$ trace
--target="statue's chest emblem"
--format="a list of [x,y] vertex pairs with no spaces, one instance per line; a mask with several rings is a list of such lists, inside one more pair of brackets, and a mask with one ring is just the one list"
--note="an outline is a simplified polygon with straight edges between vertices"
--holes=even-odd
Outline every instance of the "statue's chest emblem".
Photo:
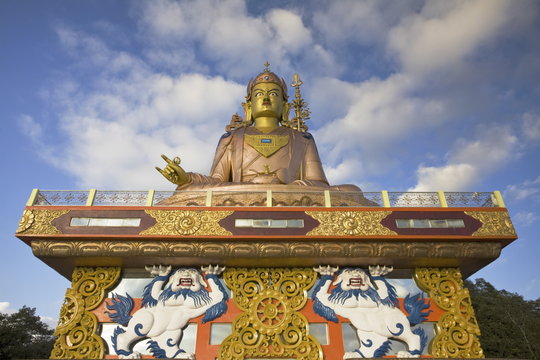
[[274,135],[270,134],[260,135],[253,135],[245,134],[244,137],[245,142],[257,151],[257,152],[265,157],[269,157],[280,149],[287,145],[289,142],[289,135]]

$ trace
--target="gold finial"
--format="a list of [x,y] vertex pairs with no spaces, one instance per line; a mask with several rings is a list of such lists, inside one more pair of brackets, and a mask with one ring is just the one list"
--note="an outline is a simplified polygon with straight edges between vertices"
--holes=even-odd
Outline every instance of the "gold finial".
[[264,64],[265,67],[264,72],[270,72],[269,65],[270,67],[270,64],[267,60]]
[[293,76],[293,81],[290,85],[293,87],[297,88],[297,89],[299,93],[299,88],[303,83],[298,74],[296,72]]

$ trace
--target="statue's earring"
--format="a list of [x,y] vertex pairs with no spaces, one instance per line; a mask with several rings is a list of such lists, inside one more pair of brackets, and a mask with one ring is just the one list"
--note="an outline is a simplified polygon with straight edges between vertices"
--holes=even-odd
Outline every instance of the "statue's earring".
[[251,102],[249,101],[245,102],[247,103],[242,103],[242,104],[244,111],[244,122],[250,125],[253,123],[252,116],[251,106]]
[[289,120],[290,103],[289,105],[289,103],[285,101],[283,106],[282,117],[282,121],[284,124],[288,124]]

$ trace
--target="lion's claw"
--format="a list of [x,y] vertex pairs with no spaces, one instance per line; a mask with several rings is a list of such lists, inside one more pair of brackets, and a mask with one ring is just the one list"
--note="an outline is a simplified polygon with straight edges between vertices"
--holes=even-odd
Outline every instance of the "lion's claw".
[[375,266],[369,266],[369,270],[371,275],[374,276],[383,276],[393,271],[393,267],[391,266],[384,266],[379,265]]
[[214,265],[209,265],[206,267],[201,267],[201,270],[207,274],[208,275],[220,275],[225,269],[225,267],[221,267],[218,265],[212,266]]
[[324,266],[314,267],[313,270],[318,273],[322,276],[327,275],[333,275],[338,269],[339,271],[339,267],[331,267],[329,264],[328,266]]
[[170,274],[172,267],[173,266],[156,265],[152,265],[154,266],[145,266],[145,269],[153,276],[166,276]]

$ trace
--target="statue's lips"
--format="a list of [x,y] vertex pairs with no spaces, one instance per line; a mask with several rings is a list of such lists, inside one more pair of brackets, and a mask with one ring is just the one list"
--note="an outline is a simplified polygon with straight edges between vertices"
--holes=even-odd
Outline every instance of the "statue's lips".
[[349,280],[349,284],[347,285],[352,286],[359,287],[365,285],[361,278],[350,278]]
[[271,106],[271,102],[269,101],[264,101],[263,100],[262,105],[268,106]]
[[193,282],[194,281],[190,278],[180,278],[177,286],[192,286]]

